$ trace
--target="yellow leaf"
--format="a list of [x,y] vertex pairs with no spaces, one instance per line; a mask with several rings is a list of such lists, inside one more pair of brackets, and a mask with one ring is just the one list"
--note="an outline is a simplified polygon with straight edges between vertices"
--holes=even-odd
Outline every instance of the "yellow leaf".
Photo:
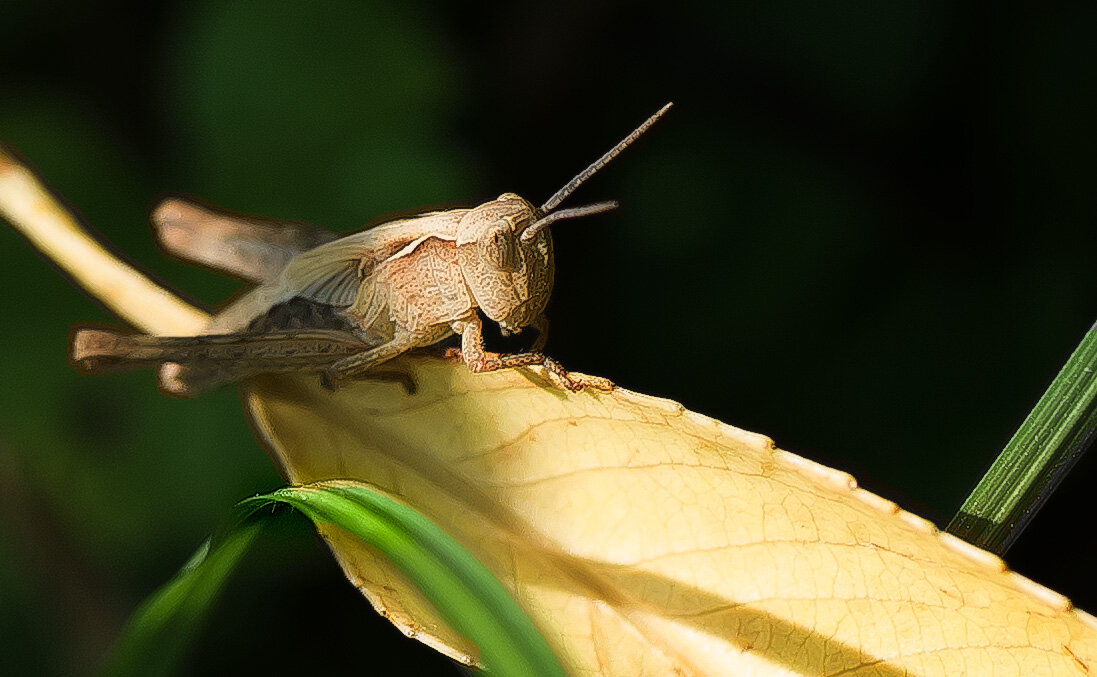
[[60,265],[87,291],[136,327],[153,334],[182,335],[197,333],[209,322],[208,314],[193,307],[113,255],[80,226],[77,219],[52,196],[30,170],[19,163],[13,155],[0,146],[0,214],[47,256]]
[[[568,393],[548,386],[535,368],[473,375],[463,366],[421,356],[392,362],[414,374],[420,393],[409,398],[399,385],[361,382],[332,393],[319,388],[314,377],[267,376],[250,381],[244,395],[254,423],[288,478],[296,483],[346,478],[373,484],[428,515],[467,547],[508,586],[573,674],[640,675],[1085,675],[1097,670],[1097,619],[1072,607],[1067,599],[1007,570],[1001,560],[947,535],[891,503],[857,488],[853,478],[775,448],[768,439],[689,412],[674,403],[625,391]],[[0,212],[94,295],[137,326],[159,334],[195,332],[208,318],[105,251],[50,196],[27,170],[0,149]],[[356,539],[331,529],[325,534],[347,575],[385,616],[413,636],[462,661],[476,663],[475,648],[444,625],[406,579]]]
[[[444,360],[416,357],[396,364],[415,373],[421,391],[410,398],[396,384],[360,383],[331,394],[306,377],[266,377],[253,380],[246,396],[255,424],[292,482],[349,479],[369,482],[430,516],[484,562],[509,587],[572,674],[823,675],[1080,675],[1097,666],[1097,622],[1060,596],[1006,570],[1000,559],[937,531],[932,525],[857,487],[853,478],[775,448],[769,440],[685,410],[678,404],[625,391],[568,393],[549,387],[533,369],[477,375]],[[348,577],[397,627],[459,660],[475,662],[475,649],[443,624],[409,583],[358,540],[331,529],[326,535]]]

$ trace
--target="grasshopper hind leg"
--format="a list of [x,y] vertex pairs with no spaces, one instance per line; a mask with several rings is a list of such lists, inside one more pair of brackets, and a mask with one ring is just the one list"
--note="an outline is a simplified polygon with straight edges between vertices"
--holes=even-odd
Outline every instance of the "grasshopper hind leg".
[[[165,337],[131,334],[110,329],[85,327],[76,329],[72,335],[71,358],[75,366],[87,373],[110,373],[145,368],[157,368],[160,388],[168,394],[184,397],[193,397],[213,388],[259,374],[301,372],[319,372],[344,358],[370,352],[371,346],[350,333],[330,330],[283,331],[270,333]],[[409,394],[416,392],[416,384],[409,374],[390,369],[370,371],[364,378],[400,383]]]
[[[169,394],[191,397],[231,381],[238,381],[245,376],[226,374],[224,370],[204,368],[173,363],[164,363],[159,367],[157,376],[160,387]],[[395,369],[373,369],[367,373],[359,375],[356,379],[398,384],[408,396],[418,393],[418,386],[412,374]],[[335,389],[329,380],[325,368],[317,367],[322,385],[331,391]],[[264,373],[279,373],[273,370]]]
[[[380,373],[387,374],[399,373],[392,370],[377,371],[376,367],[393,358],[415,347],[417,343],[411,335],[399,333],[392,340],[384,344],[338,360],[327,366],[321,373],[321,382],[328,389],[333,390],[347,381],[363,377],[373,377]],[[408,392],[414,392],[415,387],[412,381],[412,389]],[[404,375],[409,381],[411,376]]]

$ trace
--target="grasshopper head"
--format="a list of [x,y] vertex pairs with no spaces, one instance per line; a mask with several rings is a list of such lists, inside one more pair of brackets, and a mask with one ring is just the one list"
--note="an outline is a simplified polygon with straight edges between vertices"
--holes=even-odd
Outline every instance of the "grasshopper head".
[[467,212],[458,226],[457,237],[458,256],[463,275],[479,306],[488,317],[507,330],[516,331],[528,325],[544,310],[553,284],[553,258],[551,238],[546,228],[525,241],[521,235],[539,218],[540,212],[531,204],[515,194],[508,193]]
[[552,288],[554,271],[552,243],[548,226],[557,221],[601,212],[617,207],[617,202],[604,202],[576,208],[557,209],[558,205],[577,188],[641,135],[672,106],[668,103],[629,135],[554,194],[539,209],[511,192],[468,211],[458,225],[457,246],[462,273],[480,308],[504,329],[516,332],[532,323],[545,308]]

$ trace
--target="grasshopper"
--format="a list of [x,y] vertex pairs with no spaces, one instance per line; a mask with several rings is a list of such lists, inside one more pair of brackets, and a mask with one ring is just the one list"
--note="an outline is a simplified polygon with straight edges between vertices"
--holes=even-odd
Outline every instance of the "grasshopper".
[[[554,261],[549,225],[559,221],[615,209],[617,202],[602,202],[576,208],[556,209],[572,192],[638,138],[672,106],[667,104],[538,207],[511,192],[472,208],[429,212],[393,221],[342,238],[304,224],[284,224],[237,217],[179,199],[165,200],[151,216],[166,250],[259,284],[215,315],[203,335],[187,337],[134,335],[103,328],[77,328],[72,336],[72,362],[87,372],[106,372],[148,367],[158,368],[160,386],[169,393],[190,396],[214,386],[260,373],[318,371],[324,385],[333,389],[354,377],[399,379],[411,393],[415,387],[403,374],[379,369],[387,361],[414,348],[428,347],[452,335],[460,336],[460,356],[472,372],[542,364],[551,380],[568,390],[613,388],[609,381],[569,373],[542,352],[549,328],[544,312],[553,285]],[[517,354],[490,353],[484,349],[480,313],[499,325],[504,336],[532,326],[539,334],[529,351]]]

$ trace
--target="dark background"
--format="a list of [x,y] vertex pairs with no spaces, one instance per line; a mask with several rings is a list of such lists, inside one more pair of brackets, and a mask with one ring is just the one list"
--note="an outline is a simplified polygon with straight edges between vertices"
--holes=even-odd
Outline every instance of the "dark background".
[[[555,227],[558,268],[549,352],[565,364],[773,437],[782,447],[854,473],[864,485],[941,524],[950,517],[1097,315],[1093,212],[1097,64],[1092,50],[1097,7],[1034,10],[999,2],[990,11],[955,2],[676,2],[645,10],[625,2],[485,3],[479,7],[413,2],[104,2],[5,3],[0,27],[0,140],[13,144],[114,248],[196,299],[215,304],[237,285],[162,257],[151,239],[146,214],[159,195],[181,191],[245,212],[304,220],[347,232],[386,212],[427,205],[468,205],[512,190],[538,203],[667,100],[678,107],[651,133],[568,203],[620,199],[619,212]],[[250,433],[231,388],[190,402],[158,397],[150,373],[83,379],[65,364],[67,333],[73,323],[113,321],[7,228],[0,228],[0,361],[0,653],[8,666],[46,674],[90,671],[139,600],[172,575],[237,500],[281,483]],[[387,626],[349,586],[304,522],[288,517],[246,561],[186,664],[189,672],[314,669],[361,673],[371,664],[450,666]],[[1007,558],[1013,568],[1097,612],[1092,495],[1097,459],[1085,459]]]

